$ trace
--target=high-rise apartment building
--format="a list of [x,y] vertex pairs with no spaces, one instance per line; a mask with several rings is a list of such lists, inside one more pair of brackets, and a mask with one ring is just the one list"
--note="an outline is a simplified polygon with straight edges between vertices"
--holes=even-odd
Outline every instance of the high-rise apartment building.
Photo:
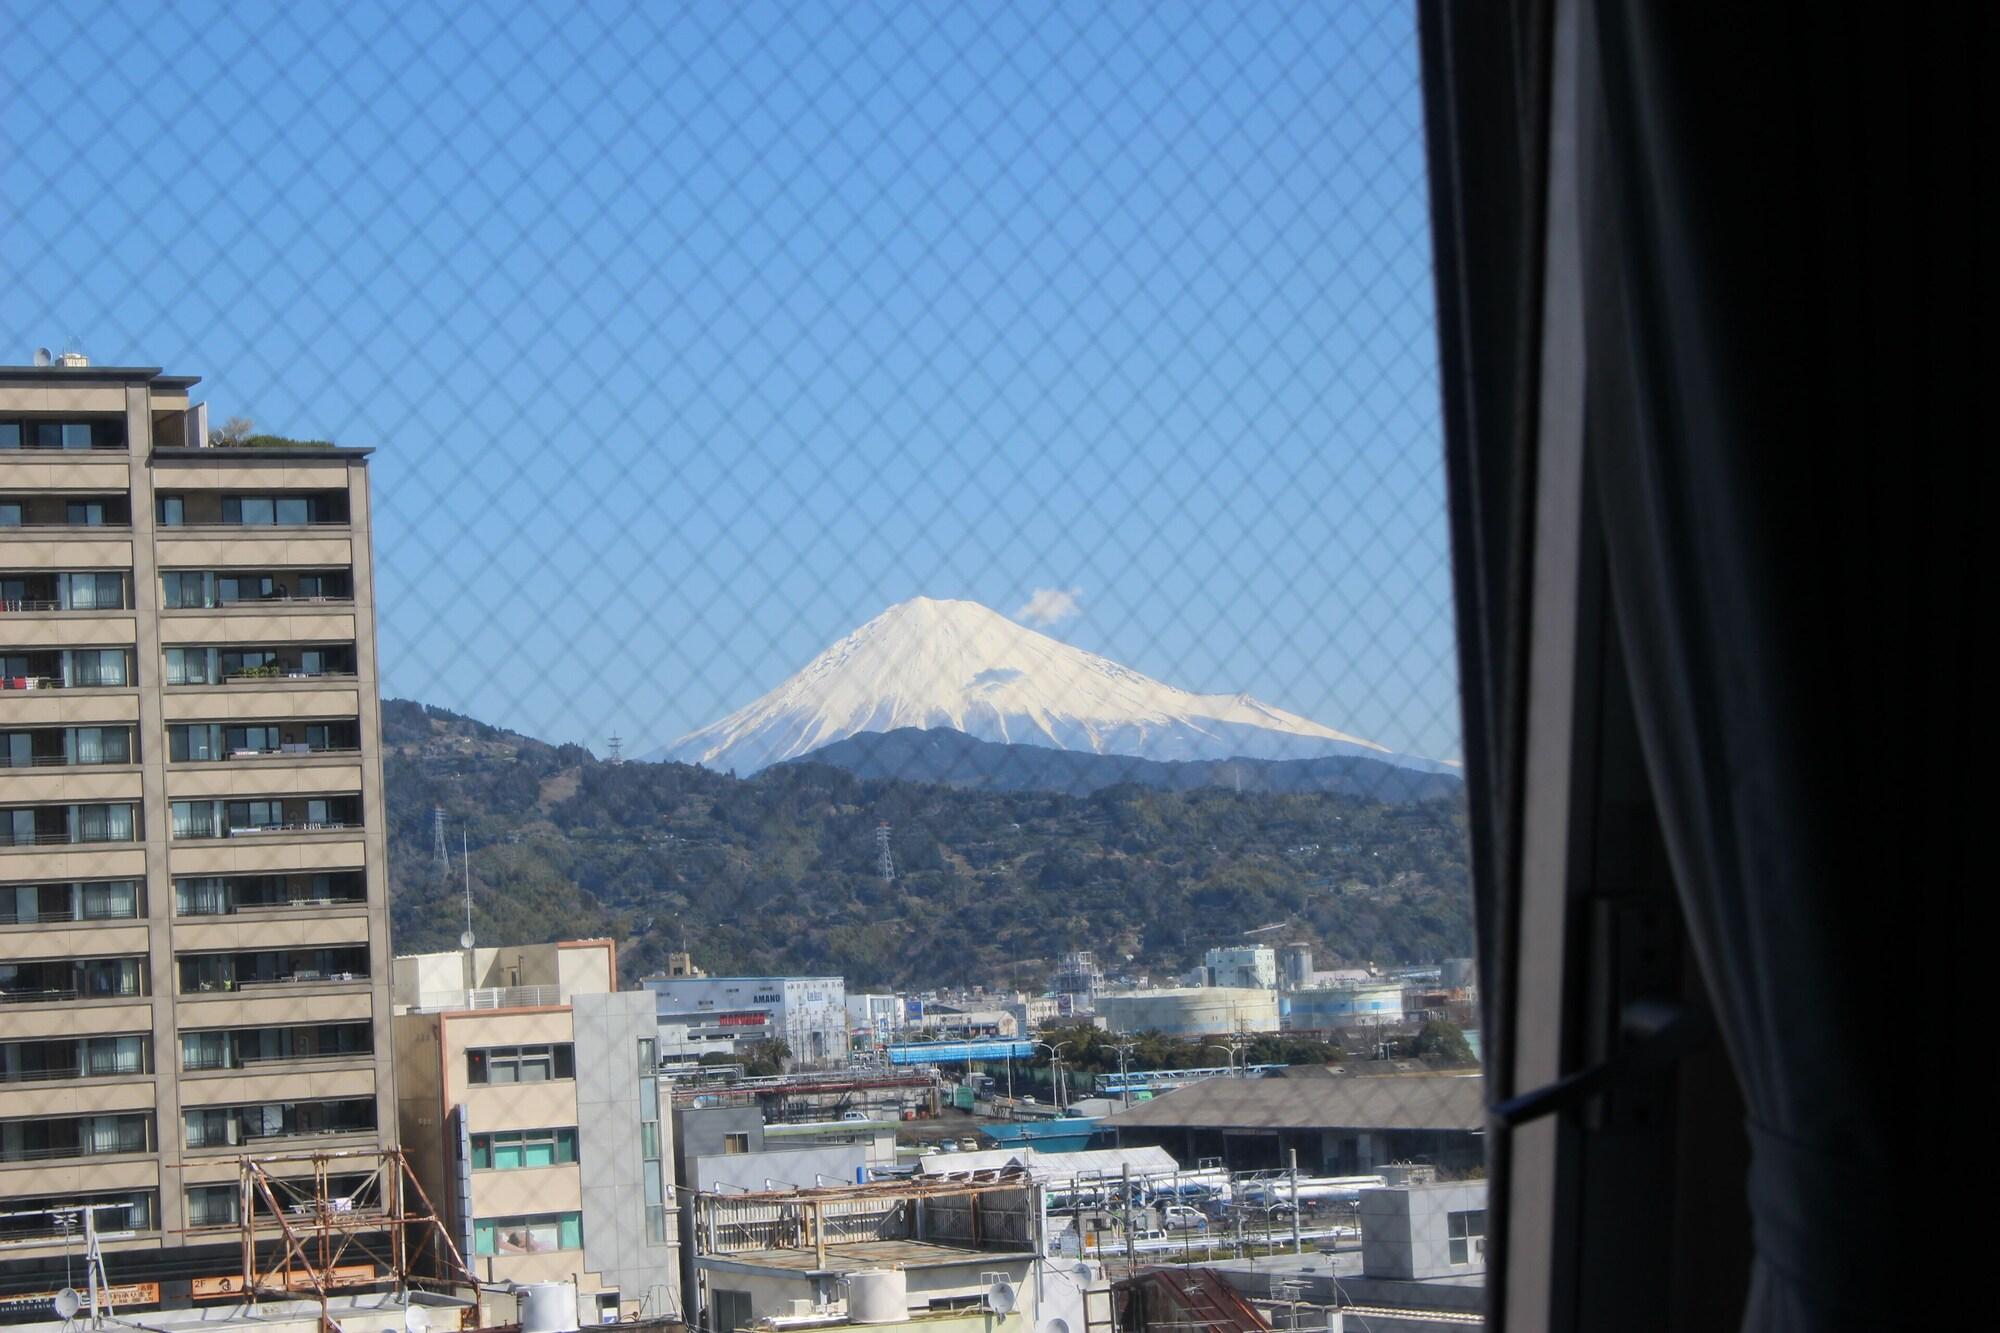
[[148,368],[97,367],[67,357],[54,367],[0,367],[0,1295],[58,1288],[79,1250],[75,1210],[92,1205],[114,1283],[160,1283],[170,1305],[197,1279],[239,1272],[238,1158],[245,1153],[374,1148],[394,1141],[384,837],[365,449],[254,438],[209,445],[205,406],[189,399],[197,380]]

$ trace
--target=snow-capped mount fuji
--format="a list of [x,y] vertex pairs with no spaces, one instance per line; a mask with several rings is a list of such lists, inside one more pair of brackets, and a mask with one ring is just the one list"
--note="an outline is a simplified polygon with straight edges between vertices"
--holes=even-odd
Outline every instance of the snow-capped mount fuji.
[[858,734],[908,728],[948,728],[984,740],[1159,760],[1274,759],[1359,756],[1431,771],[1449,771],[1446,766],[1395,754],[1379,745],[1241,695],[1201,695],[1161,683],[1122,665],[1029,629],[976,602],[918,597],[891,607],[821,653],[801,671],[745,708],[683,737],[656,757],[747,774]]

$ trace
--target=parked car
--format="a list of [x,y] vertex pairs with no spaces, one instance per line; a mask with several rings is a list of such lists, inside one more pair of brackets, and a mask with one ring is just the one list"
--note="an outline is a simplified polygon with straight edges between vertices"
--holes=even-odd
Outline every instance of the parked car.
[[842,1114],[841,1118],[842,1122],[866,1122],[872,1118],[866,1113],[859,1110],[850,1110]]
[[1175,1204],[1164,1207],[1161,1211],[1161,1228],[1168,1231],[1206,1229],[1209,1225],[1209,1218],[1197,1208],[1187,1205]]
[[950,1153],[959,1151],[959,1142],[955,1139],[944,1139],[939,1142],[938,1146],[941,1152]]

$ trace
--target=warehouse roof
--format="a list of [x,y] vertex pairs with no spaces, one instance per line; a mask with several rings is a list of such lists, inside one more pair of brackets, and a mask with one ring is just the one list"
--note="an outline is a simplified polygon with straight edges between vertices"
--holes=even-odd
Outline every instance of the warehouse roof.
[[1217,1078],[1175,1089],[1107,1117],[1103,1124],[1114,1129],[1181,1128],[1420,1130],[1481,1130],[1485,1123],[1484,1080],[1476,1074],[1424,1074],[1420,1075],[1305,1080]]

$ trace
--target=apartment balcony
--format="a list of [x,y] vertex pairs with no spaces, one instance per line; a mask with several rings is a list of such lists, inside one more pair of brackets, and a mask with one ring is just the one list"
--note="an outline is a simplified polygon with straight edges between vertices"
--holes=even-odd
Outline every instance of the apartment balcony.
[[309,645],[278,645],[240,648],[170,647],[165,650],[165,684],[169,686],[198,685],[229,685],[356,678],[356,656],[353,643]]
[[140,881],[128,879],[34,884],[0,884],[0,926],[65,924],[138,920],[144,911]]
[[167,728],[170,763],[216,762],[358,754],[361,750],[359,725],[357,719],[334,719],[314,721],[283,720],[218,723],[174,723]]
[[162,608],[167,611],[251,608],[267,611],[287,605],[352,605],[353,583],[350,569],[334,569],[259,571],[228,570],[216,571],[169,571],[162,573]]
[[360,795],[319,796],[241,800],[230,799],[178,800],[171,802],[171,831],[175,841],[191,841],[271,835],[353,830],[362,828]]
[[154,1141],[152,1112],[141,1112],[67,1117],[43,1117],[25,1120],[0,1121],[0,1165],[56,1161],[150,1153]]
[[132,610],[128,573],[124,571],[34,571],[0,571],[0,614],[58,613],[62,614]]
[[164,493],[157,496],[158,524],[161,529],[201,528],[240,531],[343,529],[350,526],[349,496],[343,489],[299,492],[253,493],[198,491]]
[[88,767],[129,765],[137,762],[136,740],[132,726],[120,725],[0,731],[0,769]]
[[[329,909],[366,906],[366,876],[361,870],[310,874],[188,878],[177,878],[174,883],[176,917],[203,917],[294,912],[323,912]],[[0,911],[5,909],[5,897],[0,895]]]
[[319,986],[369,982],[369,952],[365,943],[341,947],[274,950],[184,955],[177,960],[180,995],[248,992],[264,988],[286,987],[309,984]]
[[24,960],[0,962],[0,1005],[27,1005],[70,1003],[85,1000],[129,1000],[148,996],[144,960],[134,957],[121,958]]
[[288,1064],[370,1059],[374,1051],[372,1025],[366,1021],[188,1032],[182,1033],[182,1069],[191,1073],[252,1070]]
[[132,649],[125,647],[26,651],[17,650],[0,653],[0,691],[66,689],[128,689],[134,684]]
[[374,1098],[355,1098],[314,1102],[287,1102],[204,1108],[186,1111],[183,1116],[186,1145],[189,1150],[236,1148],[248,1144],[279,1140],[375,1133],[376,1127]]
[[140,824],[137,805],[128,803],[0,807],[0,849],[73,845],[130,843],[136,841]]
[[81,534],[90,530],[129,531],[131,524],[129,496],[121,494],[89,495],[0,495],[0,539],[18,530],[45,535],[45,530],[74,530]]
[[150,1074],[150,1036],[126,1035],[0,1042],[0,1085],[22,1085],[101,1078],[129,1078]]
[[143,1234],[157,1231],[159,1226],[156,1189],[110,1192],[69,1192],[62,1195],[6,1198],[0,1212],[0,1245],[11,1255],[38,1249],[74,1255],[77,1245],[75,1223],[66,1223],[81,1207],[92,1206],[99,1234],[131,1232]]
[[125,452],[128,444],[123,416],[79,416],[54,418],[12,417],[0,420],[0,454],[23,452],[69,452],[90,453]]

